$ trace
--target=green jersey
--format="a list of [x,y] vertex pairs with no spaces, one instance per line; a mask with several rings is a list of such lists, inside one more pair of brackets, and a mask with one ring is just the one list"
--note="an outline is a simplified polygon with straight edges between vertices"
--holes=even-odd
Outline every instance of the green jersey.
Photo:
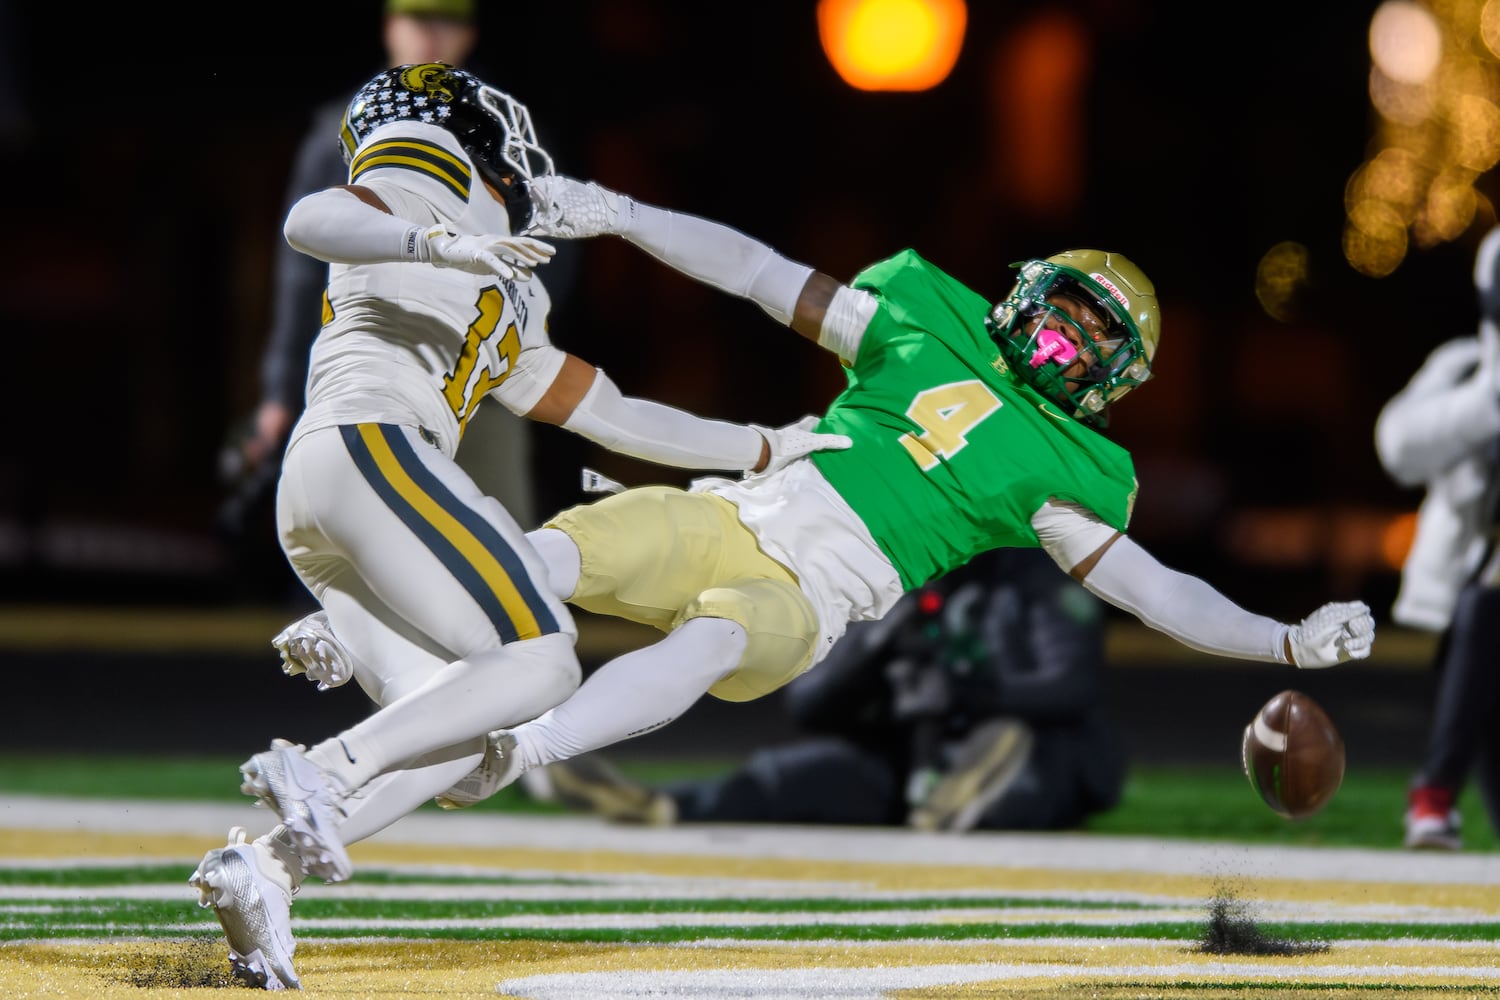
[[1129,452],[1073,418],[1015,376],[985,328],[990,302],[908,249],[861,272],[852,284],[875,297],[879,305],[847,370],[847,387],[835,400],[816,429],[853,438],[850,450],[813,452],[811,461],[864,523],[909,590],[950,571],[988,548],[1039,546],[1030,518],[1051,498],[1077,503],[1121,532],[1127,527],[1137,487]]

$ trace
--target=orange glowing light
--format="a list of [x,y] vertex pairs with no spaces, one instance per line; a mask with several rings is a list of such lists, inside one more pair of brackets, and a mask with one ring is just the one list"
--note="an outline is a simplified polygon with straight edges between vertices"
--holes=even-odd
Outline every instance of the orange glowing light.
[[1387,569],[1399,571],[1403,566],[1414,538],[1417,517],[1415,512],[1406,512],[1390,518],[1380,536],[1380,551],[1383,563]]
[[963,41],[968,11],[963,0],[818,0],[817,15],[820,38],[828,59],[843,80],[859,90],[917,91],[930,89],[945,80],[956,63]]

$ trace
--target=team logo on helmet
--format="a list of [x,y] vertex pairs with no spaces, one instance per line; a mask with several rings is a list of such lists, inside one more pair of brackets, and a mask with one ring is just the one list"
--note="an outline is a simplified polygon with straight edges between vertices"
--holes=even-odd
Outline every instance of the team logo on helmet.
[[451,103],[455,96],[451,88],[452,78],[450,74],[451,66],[443,63],[428,63],[410,66],[401,72],[399,78],[400,84],[409,90],[433,100],[439,100],[445,103]]

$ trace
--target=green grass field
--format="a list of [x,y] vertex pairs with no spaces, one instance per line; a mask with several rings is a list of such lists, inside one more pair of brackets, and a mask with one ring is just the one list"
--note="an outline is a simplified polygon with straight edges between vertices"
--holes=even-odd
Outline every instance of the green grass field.
[[[1348,772],[1334,800],[1316,816],[1300,821],[1287,821],[1262,805],[1239,769],[1221,766],[1137,767],[1132,770],[1120,806],[1089,821],[1086,830],[1111,834],[1290,845],[1388,848],[1400,846],[1409,772],[1394,770]],[[35,756],[0,753],[0,792],[94,797],[170,799],[229,802],[245,800],[238,789],[238,758],[99,756]],[[726,770],[733,761],[654,761],[619,758],[617,762],[625,773],[649,783]],[[1493,851],[1498,843],[1476,792],[1468,791],[1460,800],[1466,851]],[[561,807],[529,800],[520,789],[512,787],[476,809],[556,814]]]
[[[290,913],[305,996],[544,1000],[645,1000],[652,997],[777,1000],[1095,997],[1101,1000],[1327,1000],[1438,1000],[1500,996],[1500,932],[1492,835],[1476,799],[1465,798],[1467,849],[1457,854],[1400,851],[1405,773],[1352,772],[1329,807],[1307,821],[1287,822],[1265,808],[1236,767],[1135,767],[1121,804],[1078,835],[928,834],[902,830],[757,826],[622,827],[566,815],[514,788],[457,815],[426,805],[391,839],[374,838],[359,845],[356,877],[342,884],[305,883]],[[228,974],[223,931],[186,882],[195,862],[229,825],[246,822],[236,758],[0,755],[0,796],[10,796],[0,824],[0,976],[7,996],[61,1000],[208,1000],[240,987]],[[732,762],[615,759],[625,772],[650,783],[728,768]]]

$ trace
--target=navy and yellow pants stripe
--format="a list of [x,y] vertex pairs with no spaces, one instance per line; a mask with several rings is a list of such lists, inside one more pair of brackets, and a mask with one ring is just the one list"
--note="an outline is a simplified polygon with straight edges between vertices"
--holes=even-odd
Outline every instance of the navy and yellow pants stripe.
[[503,643],[532,638],[562,630],[549,604],[536,587],[514,545],[486,517],[460,500],[431,470],[401,428],[392,425],[367,423],[339,427],[343,442],[359,473],[381,500],[421,542],[486,613]]

